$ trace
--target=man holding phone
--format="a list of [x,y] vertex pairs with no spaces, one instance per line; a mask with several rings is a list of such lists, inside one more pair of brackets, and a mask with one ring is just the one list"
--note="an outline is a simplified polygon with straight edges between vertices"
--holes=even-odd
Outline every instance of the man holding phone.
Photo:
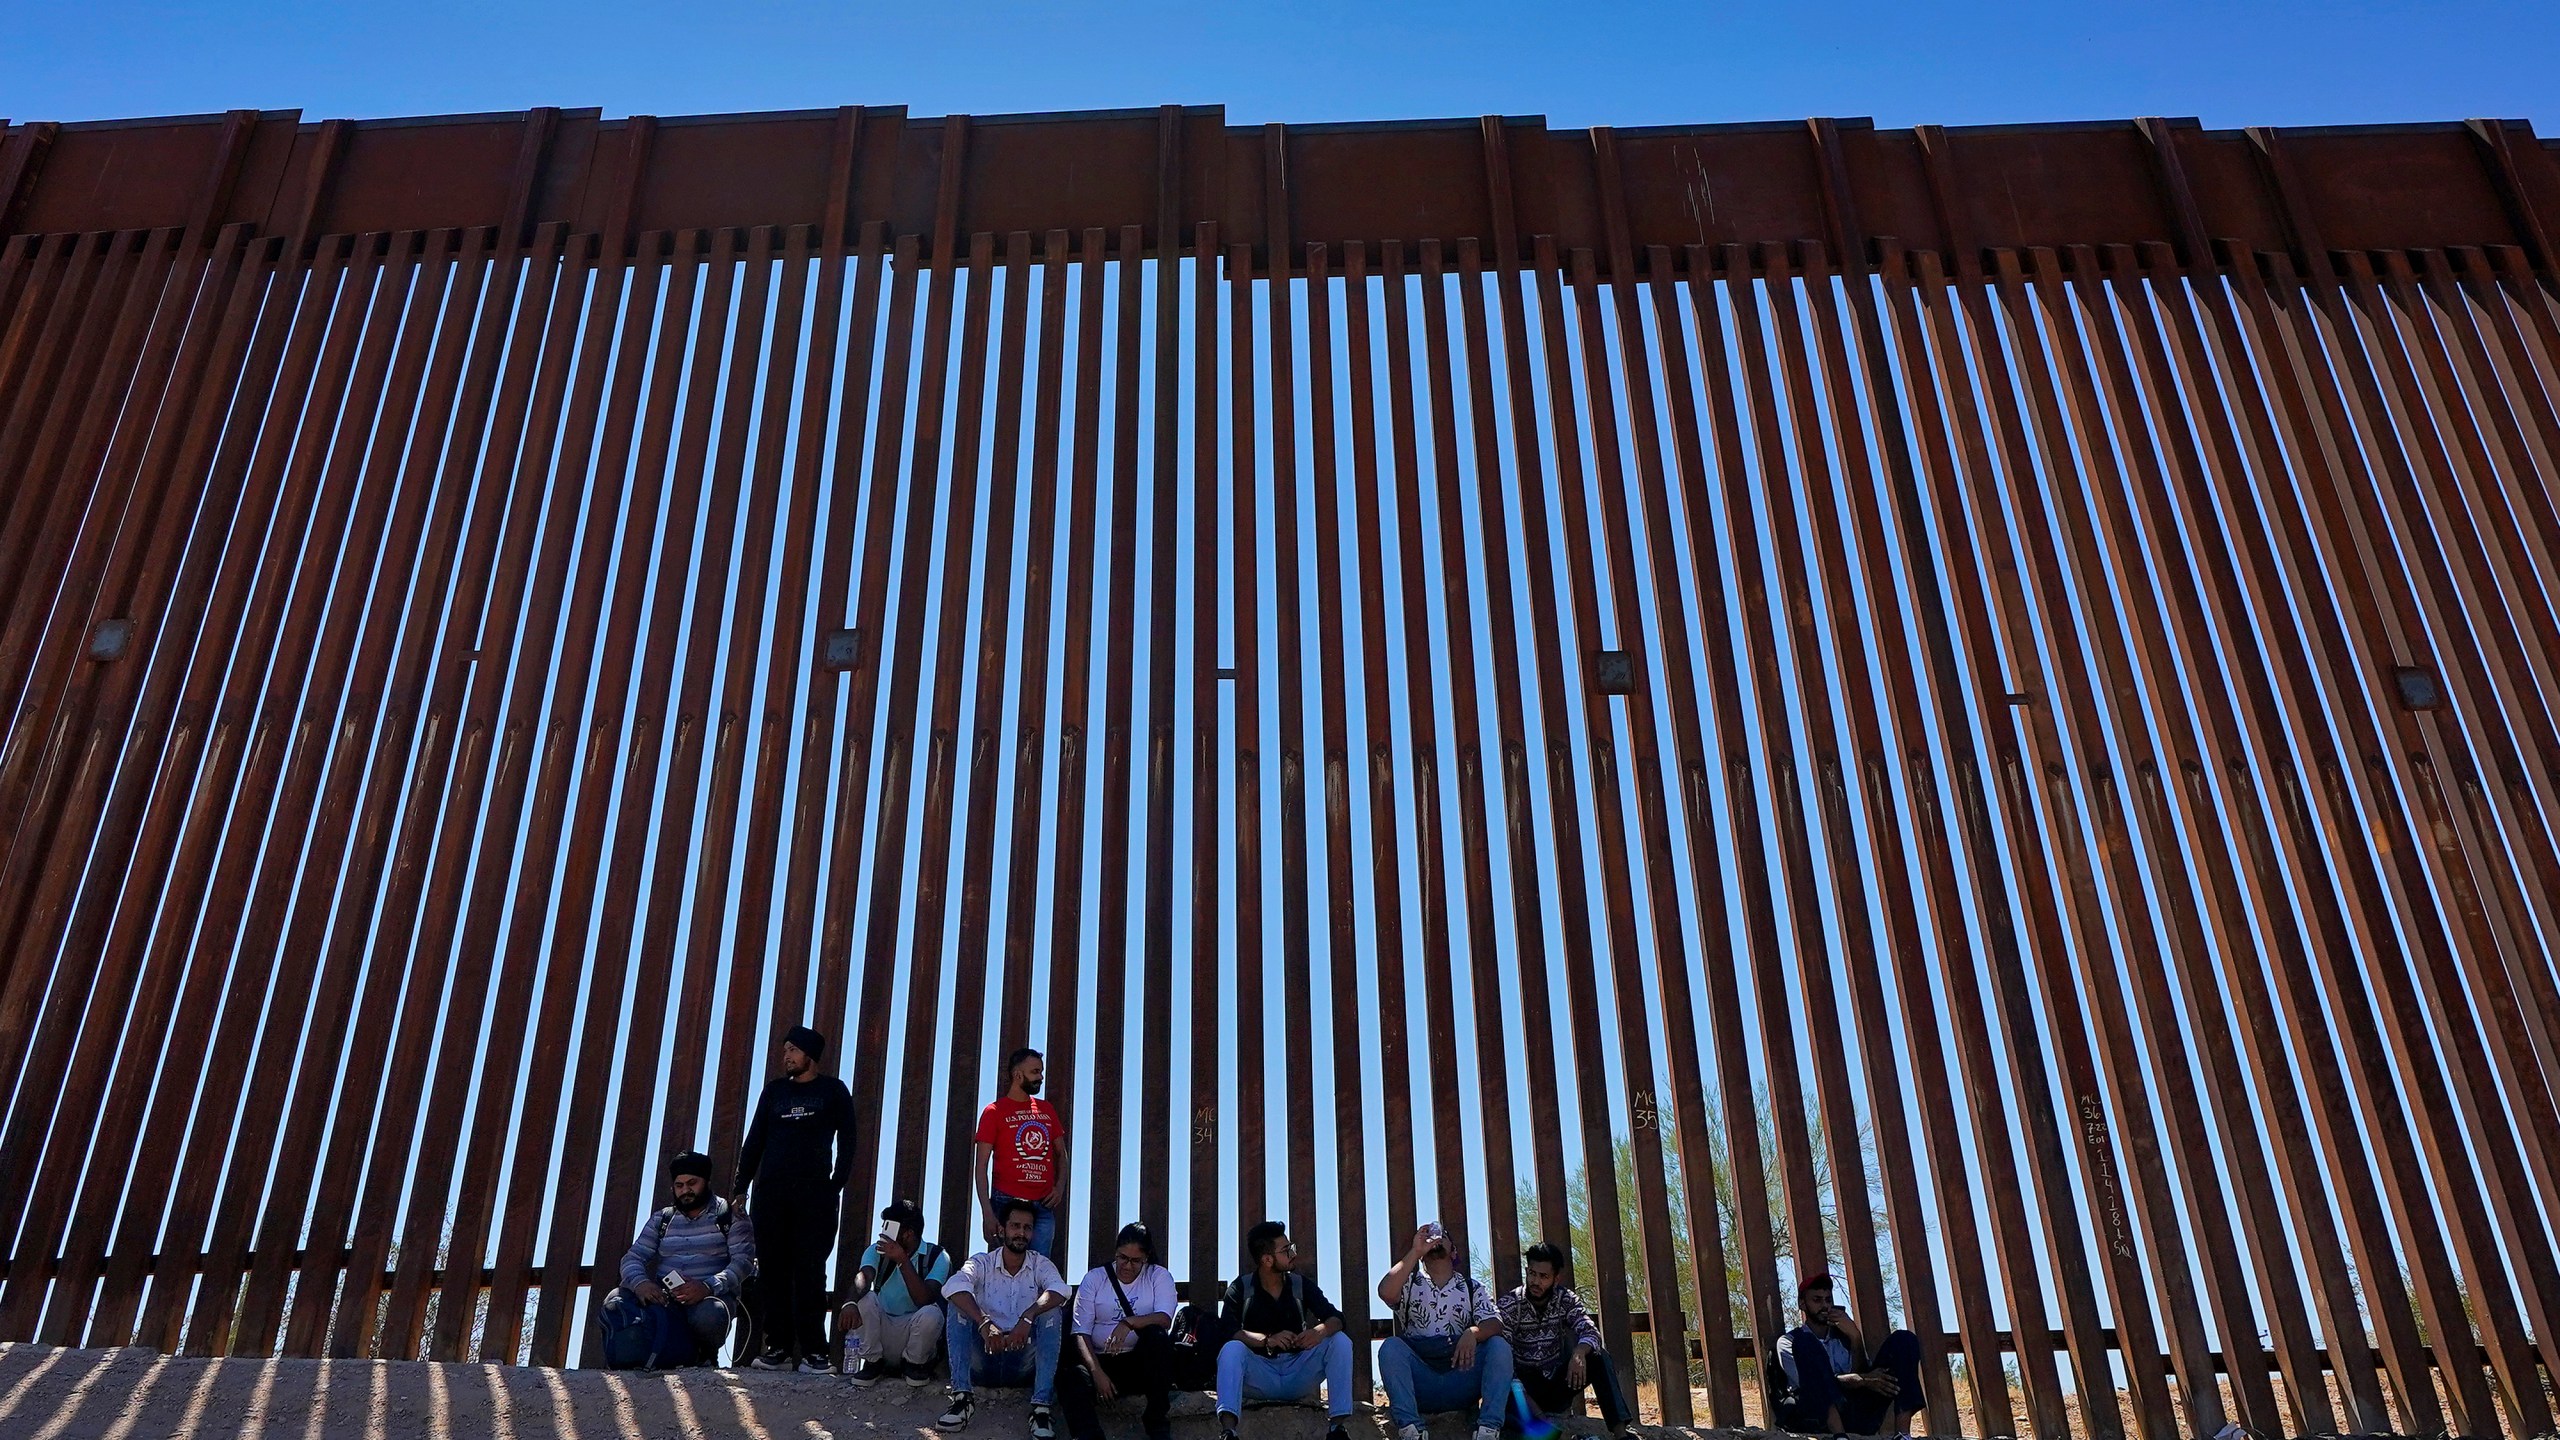
[[1817,1275],[1800,1283],[1797,1294],[1805,1322],[1787,1332],[1776,1347],[1784,1382],[1777,1409],[1780,1426],[1793,1432],[1879,1437],[1906,1431],[1909,1417],[1925,1406],[1918,1339],[1906,1330],[1895,1330],[1870,1352],[1859,1325],[1833,1299],[1834,1283],[1828,1275]]
[[863,1254],[851,1287],[853,1300],[838,1309],[839,1328],[847,1336],[846,1365],[854,1385],[867,1388],[901,1373],[912,1388],[926,1385],[944,1332],[943,1285],[953,1270],[949,1252],[921,1237],[922,1211],[915,1200],[900,1198],[882,1209],[880,1235]]

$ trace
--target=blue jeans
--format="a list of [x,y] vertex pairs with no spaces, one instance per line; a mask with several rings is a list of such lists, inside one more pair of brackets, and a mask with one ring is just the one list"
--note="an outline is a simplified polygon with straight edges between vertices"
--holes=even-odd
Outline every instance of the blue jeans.
[[1064,1325],[1063,1311],[1053,1309],[1034,1320],[1032,1337],[1025,1348],[1001,1352],[988,1352],[977,1323],[961,1315],[956,1306],[951,1308],[945,1325],[952,1390],[966,1395],[978,1382],[1000,1387],[1021,1384],[1028,1373],[1031,1404],[1047,1405],[1053,1398]]
[[1422,1425],[1426,1414],[1475,1406],[1478,1428],[1504,1426],[1513,1376],[1513,1360],[1508,1343],[1499,1336],[1479,1342],[1472,1368],[1456,1369],[1449,1360],[1428,1358],[1402,1337],[1391,1337],[1380,1345],[1377,1365],[1380,1383],[1387,1393],[1390,1419],[1396,1426]]
[[1249,1351],[1241,1341],[1229,1341],[1220,1351],[1217,1362],[1218,1412],[1224,1415],[1239,1415],[1245,1399],[1300,1401],[1310,1398],[1321,1384],[1332,1418],[1348,1417],[1353,1407],[1352,1383],[1353,1349],[1347,1335],[1337,1332],[1312,1349],[1272,1357]]
[[1000,1207],[1009,1199],[1022,1198],[1034,1208],[1034,1229],[1031,1249],[1034,1253],[1051,1254],[1056,1225],[1055,1212],[1047,1205],[1022,1197],[1010,1197],[998,1191],[990,1199],[987,1217],[991,1231],[997,1229],[994,1218]]

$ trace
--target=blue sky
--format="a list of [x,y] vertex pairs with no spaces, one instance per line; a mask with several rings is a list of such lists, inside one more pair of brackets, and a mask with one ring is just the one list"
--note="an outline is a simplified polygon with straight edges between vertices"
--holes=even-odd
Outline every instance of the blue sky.
[[977,3],[956,6],[793,3],[568,5],[532,0],[404,6],[105,3],[22,7],[0,52],[0,115],[65,120],[198,112],[252,105],[344,117],[592,105],[611,113],[684,113],[904,102],[921,115],[1221,102],[1239,123],[1539,112],[1566,126],[1868,115],[1893,126],[2190,114],[2219,126],[2552,115],[2560,7],[2517,0],[2423,3],[2047,5],[1833,3],[1822,5],[1347,4],[1326,0],[1280,5]]

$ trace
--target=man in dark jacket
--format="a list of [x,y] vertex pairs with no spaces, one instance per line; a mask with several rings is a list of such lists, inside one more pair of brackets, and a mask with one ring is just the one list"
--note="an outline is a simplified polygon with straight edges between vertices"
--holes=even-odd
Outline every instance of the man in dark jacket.
[[1780,1426],[1792,1432],[1879,1437],[1907,1430],[1909,1417],[1925,1406],[1918,1341],[1909,1331],[1894,1330],[1870,1350],[1858,1325],[1833,1299],[1834,1285],[1829,1276],[1816,1275],[1801,1283],[1797,1292],[1805,1323],[1789,1330],[1776,1346],[1782,1383],[1777,1411]]
[[751,1362],[761,1370],[829,1371],[826,1323],[828,1288],[826,1268],[839,1228],[840,1200],[854,1145],[852,1102],[844,1084],[819,1070],[827,1038],[806,1026],[790,1028],[781,1049],[780,1075],[767,1083],[759,1097],[741,1154],[736,1199],[743,1206],[753,1185],[759,1243],[764,1351]]
[[[646,1216],[619,1267],[620,1285],[604,1299],[599,1317],[607,1364],[615,1368],[656,1368],[715,1359],[756,1268],[754,1229],[745,1216],[711,1193],[712,1164],[706,1155],[688,1150],[670,1160],[671,1204]],[[680,1339],[670,1354],[650,1311],[665,1306],[681,1314],[694,1351],[687,1357]]]

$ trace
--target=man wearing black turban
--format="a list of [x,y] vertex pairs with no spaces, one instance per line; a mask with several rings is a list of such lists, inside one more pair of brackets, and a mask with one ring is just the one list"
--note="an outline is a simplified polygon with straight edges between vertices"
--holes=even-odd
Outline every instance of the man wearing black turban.
[[854,1147],[853,1106],[845,1085],[818,1068],[827,1048],[826,1036],[805,1026],[793,1026],[780,1047],[780,1074],[763,1088],[742,1149],[737,1196],[742,1204],[753,1185],[766,1349],[751,1362],[760,1369],[829,1370],[826,1325],[828,1295],[827,1262],[839,1229],[840,1201]]

